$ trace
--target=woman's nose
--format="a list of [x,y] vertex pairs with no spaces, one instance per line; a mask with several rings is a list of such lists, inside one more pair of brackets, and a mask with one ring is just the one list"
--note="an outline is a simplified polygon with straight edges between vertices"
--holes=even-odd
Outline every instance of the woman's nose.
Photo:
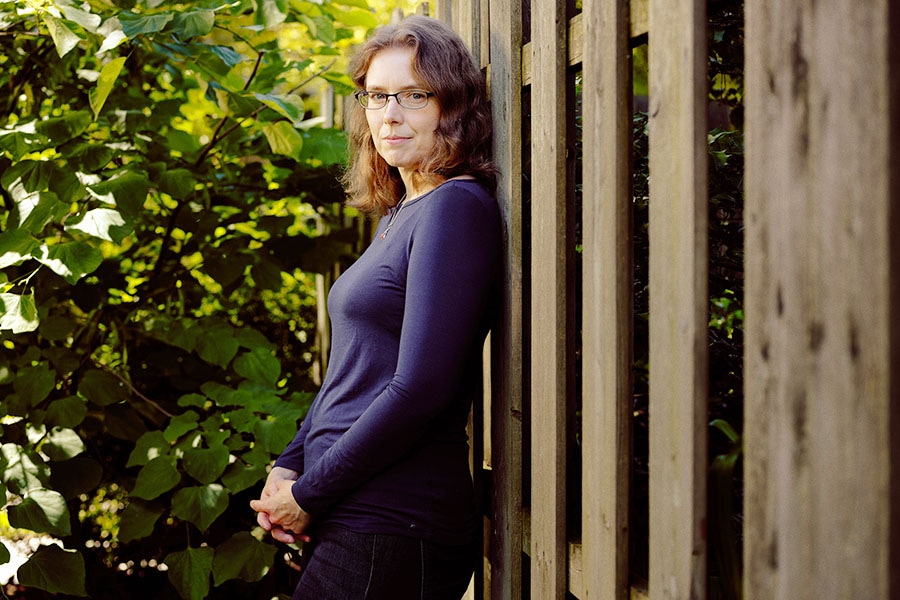
[[387,103],[384,108],[384,118],[385,122],[399,122],[402,118],[403,110],[396,97],[392,96],[387,98]]

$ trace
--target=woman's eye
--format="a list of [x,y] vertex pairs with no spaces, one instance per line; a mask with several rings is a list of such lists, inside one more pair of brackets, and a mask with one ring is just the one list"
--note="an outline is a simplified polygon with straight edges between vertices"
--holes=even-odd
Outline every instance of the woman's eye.
[[414,101],[421,101],[425,96],[424,92],[413,91],[411,92],[407,92],[406,95],[407,98]]
[[374,92],[368,92],[368,96],[371,101],[380,102],[386,100],[386,94],[382,93]]

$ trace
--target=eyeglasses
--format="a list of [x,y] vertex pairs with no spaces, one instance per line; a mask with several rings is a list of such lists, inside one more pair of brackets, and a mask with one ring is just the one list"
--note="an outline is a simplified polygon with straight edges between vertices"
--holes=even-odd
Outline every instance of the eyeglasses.
[[361,106],[366,109],[373,110],[381,109],[386,106],[390,97],[394,97],[400,106],[407,109],[421,109],[427,106],[428,100],[434,93],[421,90],[407,90],[391,94],[382,92],[359,91],[354,94]]

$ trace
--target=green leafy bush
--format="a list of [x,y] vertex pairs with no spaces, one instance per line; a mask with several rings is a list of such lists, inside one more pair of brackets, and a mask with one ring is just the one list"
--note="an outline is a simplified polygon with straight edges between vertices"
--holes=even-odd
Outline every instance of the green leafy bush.
[[62,544],[42,546],[17,573],[30,598],[53,592],[69,596],[149,598],[271,598],[276,594],[277,548],[257,530],[247,502],[257,494],[269,463],[294,435],[315,387],[308,374],[314,355],[315,304],[313,275],[353,255],[357,230],[344,226],[337,178],[345,147],[344,135],[314,116],[326,83],[340,93],[351,89],[344,72],[344,49],[377,22],[362,0],[241,0],[226,4],[121,0],[113,3],[37,0],[0,3],[0,190],[5,209],[0,220],[0,475],[10,526],[55,536]]

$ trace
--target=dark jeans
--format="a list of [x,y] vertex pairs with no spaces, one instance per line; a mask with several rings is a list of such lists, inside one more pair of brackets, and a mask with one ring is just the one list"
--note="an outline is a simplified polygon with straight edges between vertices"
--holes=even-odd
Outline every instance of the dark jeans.
[[445,546],[417,539],[390,535],[359,534],[339,527],[331,527],[316,532],[314,543],[304,545],[302,561],[303,569],[292,600],[459,600],[465,592],[474,569],[476,554],[473,546]]

